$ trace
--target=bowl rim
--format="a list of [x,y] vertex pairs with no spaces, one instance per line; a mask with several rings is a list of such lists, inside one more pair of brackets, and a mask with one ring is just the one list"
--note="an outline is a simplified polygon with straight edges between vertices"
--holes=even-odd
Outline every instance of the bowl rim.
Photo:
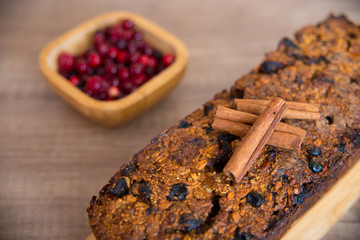
[[[79,104],[95,110],[104,111],[122,111],[127,109],[141,100],[146,98],[157,89],[161,87],[183,71],[186,66],[188,58],[188,52],[184,43],[177,38],[172,34],[158,25],[135,13],[127,11],[111,11],[95,16],[76,26],[53,40],[42,49],[39,55],[39,62],[40,68],[46,79],[50,84],[55,86],[68,97]],[[160,39],[168,44],[174,49],[175,61],[161,72],[153,77],[134,91],[126,96],[116,100],[105,101],[101,101],[91,97],[74,86],[64,77],[57,72],[53,70],[48,66],[47,61],[52,55],[52,53],[64,43],[70,39],[76,36],[85,30],[91,29],[96,31],[105,19],[117,18],[119,20],[127,18],[131,19],[134,23],[152,34],[158,39]]]

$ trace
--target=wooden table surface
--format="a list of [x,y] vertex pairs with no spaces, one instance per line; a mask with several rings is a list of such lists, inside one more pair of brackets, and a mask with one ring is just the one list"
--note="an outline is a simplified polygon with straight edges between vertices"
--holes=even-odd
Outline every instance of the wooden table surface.
[[[90,232],[87,220],[86,209],[89,201],[118,169],[125,162],[154,136],[197,108],[219,90],[229,87],[236,79],[260,62],[266,52],[275,48],[281,37],[290,36],[302,26],[323,20],[331,11],[337,13],[344,12],[355,22],[360,23],[360,1],[352,0],[261,1],[195,1],[191,0],[171,1],[79,1],[43,1],[39,0],[15,1],[1,1],[0,14],[0,181],[0,239],[12,240],[17,239],[84,239]],[[101,127],[87,120],[69,106],[53,92],[43,79],[38,66],[38,54],[44,45],[65,31],[93,16],[110,10],[129,10],[140,14],[161,25],[184,41],[189,50],[190,57],[187,72],[179,86],[162,102],[131,123],[123,127],[112,129]],[[360,201],[340,220],[324,239],[360,239]]]

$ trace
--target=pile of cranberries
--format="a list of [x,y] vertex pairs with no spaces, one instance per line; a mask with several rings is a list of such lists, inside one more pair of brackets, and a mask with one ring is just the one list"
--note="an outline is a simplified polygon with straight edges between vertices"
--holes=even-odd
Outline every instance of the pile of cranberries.
[[117,25],[98,31],[94,34],[92,46],[86,51],[77,57],[67,53],[61,53],[58,59],[59,69],[59,73],[66,78],[75,86],[90,96],[100,100],[114,100],[126,96],[170,65],[175,59],[173,54],[163,54],[146,43],[143,38],[143,34],[135,29],[132,20],[126,19]]

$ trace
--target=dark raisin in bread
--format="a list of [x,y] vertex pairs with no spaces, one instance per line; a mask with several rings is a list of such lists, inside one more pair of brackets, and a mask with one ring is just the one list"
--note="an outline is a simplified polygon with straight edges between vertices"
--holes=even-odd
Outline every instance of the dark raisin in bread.
[[[227,91],[220,92],[200,109],[194,112],[181,121],[178,125],[166,130],[154,139],[115,174],[110,181],[101,191],[99,197],[93,197],[88,208],[89,221],[96,239],[279,239],[297,218],[313,205],[357,159],[351,157],[360,146],[360,28],[343,16],[331,16],[322,23],[305,27],[296,33],[295,39],[283,38],[277,50],[267,54],[265,60],[250,73],[241,78]],[[307,136],[299,152],[266,146],[258,159],[239,184],[233,182],[221,173],[224,166],[241,139],[235,136],[217,132],[210,128],[217,105],[232,106],[234,98],[247,98],[266,99],[275,95],[289,101],[308,102],[321,104],[321,119],[317,121],[285,120],[286,123],[303,128],[307,131]]]

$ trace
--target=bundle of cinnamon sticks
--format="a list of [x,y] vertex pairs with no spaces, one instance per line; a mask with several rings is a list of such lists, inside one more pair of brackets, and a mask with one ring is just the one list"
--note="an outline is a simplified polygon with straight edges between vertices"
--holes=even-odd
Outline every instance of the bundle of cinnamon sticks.
[[267,144],[287,149],[295,150],[299,150],[302,142],[306,136],[306,131],[300,128],[296,127],[280,122],[282,118],[293,119],[299,119],[316,120],[320,118],[320,106],[315,104],[294,102],[286,102],[280,98],[276,98],[272,100],[236,99],[235,102],[236,110],[220,106],[218,107],[215,118],[212,125],[215,130],[226,132],[243,138],[240,147],[237,148],[224,169],[224,173],[237,182],[241,180],[261,152],[262,148]]

